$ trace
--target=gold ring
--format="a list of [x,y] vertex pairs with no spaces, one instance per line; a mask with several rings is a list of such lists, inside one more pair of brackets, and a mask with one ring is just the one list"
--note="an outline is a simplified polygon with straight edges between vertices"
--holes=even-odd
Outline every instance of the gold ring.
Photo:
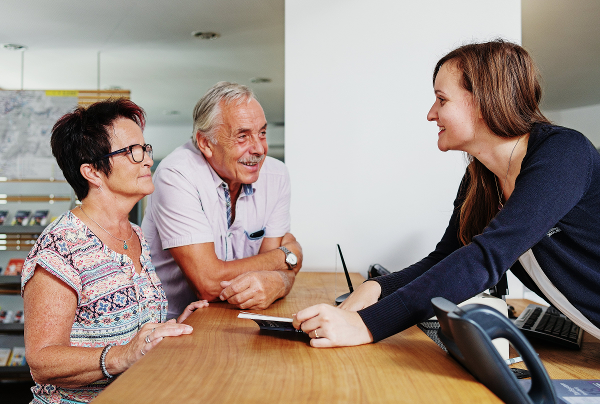
[[318,339],[319,339],[319,337],[317,333],[317,330],[313,331],[315,332],[315,338]]

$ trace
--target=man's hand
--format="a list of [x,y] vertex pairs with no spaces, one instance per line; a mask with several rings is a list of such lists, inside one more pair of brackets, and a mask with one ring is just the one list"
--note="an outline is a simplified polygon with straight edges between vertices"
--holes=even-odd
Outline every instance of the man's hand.
[[379,283],[375,281],[367,281],[360,285],[339,307],[344,310],[351,311],[356,311],[361,310],[377,302],[381,294],[381,287]]
[[[275,280],[278,285],[284,283],[288,294],[294,281],[294,276],[300,269],[302,265],[302,249],[300,245],[292,234],[288,233],[282,237],[264,238],[258,255],[230,261],[225,261],[218,259],[213,242],[192,244],[173,248],[169,250],[175,261],[187,279],[190,286],[196,293],[197,297],[201,300],[214,301],[222,300],[222,291],[230,284],[220,285],[224,281],[231,282],[245,274],[252,272],[282,272],[286,275],[279,274],[279,278],[271,276],[271,280]],[[298,257],[298,264],[293,271],[289,270],[285,260],[285,253],[277,248],[282,244]]]
[[358,313],[339,309],[326,304],[319,304],[305,309],[294,315],[293,326],[297,329],[301,329],[308,334],[311,339],[310,346],[317,347],[327,347],[350,346],[365,344],[372,342],[373,338],[371,334]]
[[223,289],[219,297],[222,300],[226,300],[242,309],[266,309],[273,301],[286,295],[291,287],[288,275],[279,271],[258,271],[242,274],[230,281],[222,281],[220,284]]

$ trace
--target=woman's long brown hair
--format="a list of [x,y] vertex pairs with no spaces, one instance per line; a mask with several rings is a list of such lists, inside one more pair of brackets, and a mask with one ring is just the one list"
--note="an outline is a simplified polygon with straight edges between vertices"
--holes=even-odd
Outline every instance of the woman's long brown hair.
[[[452,51],[438,61],[433,74],[434,85],[441,66],[447,62],[452,63],[462,71],[462,86],[473,94],[474,105],[479,109],[484,121],[493,133],[501,137],[510,138],[517,137],[530,132],[535,123],[550,123],[540,111],[541,90],[538,71],[533,60],[526,50],[518,45],[500,39],[489,42],[465,45]],[[498,212],[498,194],[493,173],[475,158],[470,155],[468,169],[470,180],[465,199],[460,209],[459,239],[464,245],[469,244],[474,236],[480,234]]]

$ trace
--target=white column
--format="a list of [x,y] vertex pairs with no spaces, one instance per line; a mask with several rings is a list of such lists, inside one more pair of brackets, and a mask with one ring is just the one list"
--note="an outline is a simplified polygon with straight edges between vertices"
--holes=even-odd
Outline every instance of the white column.
[[449,1],[445,0],[410,1],[370,0],[286,0],[285,113],[285,160],[292,177],[292,230],[304,248],[304,270],[331,270],[335,264],[335,243],[340,244],[350,270],[365,273],[370,264],[377,262],[392,270],[399,270],[427,255],[441,238],[452,210],[452,203],[465,168],[463,154],[458,152],[441,153],[437,148],[437,126],[425,119],[433,100],[432,71],[439,57],[461,44],[500,37],[519,42],[521,37],[521,4],[519,0],[498,1],[492,0]]

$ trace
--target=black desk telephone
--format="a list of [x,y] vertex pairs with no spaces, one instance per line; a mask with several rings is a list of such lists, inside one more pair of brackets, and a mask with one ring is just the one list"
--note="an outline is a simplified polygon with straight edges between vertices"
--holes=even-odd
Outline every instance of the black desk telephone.
[[[451,302],[439,296],[431,300],[436,315],[440,324],[439,337],[451,355],[475,377],[506,403],[517,404],[555,404],[557,400],[552,383],[538,356],[529,342],[510,320],[493,308],[478,304],[470,304],[460,308]],[[531,387],[529,392],[524,391],[517,379],[493,345],[492,340],[497,338],[506,338],[521,355],[531,375]]]

